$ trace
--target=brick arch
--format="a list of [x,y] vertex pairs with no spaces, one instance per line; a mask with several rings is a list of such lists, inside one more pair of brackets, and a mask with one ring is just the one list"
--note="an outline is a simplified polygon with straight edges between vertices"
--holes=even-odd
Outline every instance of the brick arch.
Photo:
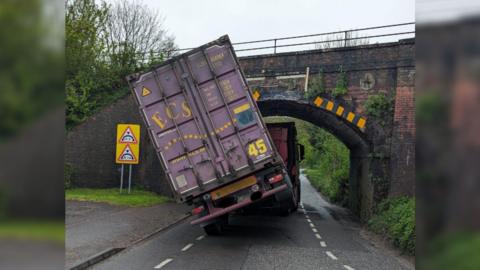
[[304,101],[288,99],[274,99],[258,100],[259,108],[263,116],[289,116],[309,122],[326,130],[345,144],[350,151],[350,162],[349,185],[350,189],[349,196],[349,208],[362,217],[368,217],[373,204],[373,195],[374,189],[370,182],[369,175],[369,168],[370,164],[369,155],[372,149],[371,144],[361,129],[353,123],[349,121],[345,118],[336,114],[336,111],[326,109],[320,106]]

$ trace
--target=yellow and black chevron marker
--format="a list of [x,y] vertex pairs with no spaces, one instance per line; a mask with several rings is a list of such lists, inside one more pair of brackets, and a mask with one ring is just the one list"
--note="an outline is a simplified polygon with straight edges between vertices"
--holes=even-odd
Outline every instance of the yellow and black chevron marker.
[[253,97],[255,101],[258,101],[261,95],[260,94],[259,90],[257,89],[256,88],[253,92]]
[[339,104],[324,98],[317,96],[314,101],[315,106],[322,108],[336,114],[336,115],[345,119],[358,127],[360,130],[364,131],[366,124],[366,119],[350,111],[346,111],[344,107]]

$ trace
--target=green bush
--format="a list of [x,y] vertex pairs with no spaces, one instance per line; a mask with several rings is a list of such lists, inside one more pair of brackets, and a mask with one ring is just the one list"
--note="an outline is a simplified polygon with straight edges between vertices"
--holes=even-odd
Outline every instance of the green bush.
[[415,241],[416,237],[415,230],[415,199],[404,197],[394,198],[387,199],[378,205],[376,213],[368,222],[369,227],[375,232],[382,234],[392,241],[394,245],[398,247],[405,252],[413,255],[415,251]]
[[394,104],[393,103],[394,99],[389,97],[384,93],[380,93],[378,94],[369,96],[369,97],[366,101],[364,106],[367,114],[368,115],[377,119],[383,119],[385,116],[390,115],[393,111]]
[[312,100],[321,94],[326,92],[326,85],[323,70],[320,70],[319,73],[314,76],[311,76],[311,80],[309,82],[309,86],[305,96],[308,100]]
[[339,170],[333,173],[329,173],[324,170],[318,169],[306,169],[306,174],[312,185],[324,195],[332,202],[338,203],[344,206],[347,202],[348,196],[346,196],[346,186],[348,182],[348,170]]
[[333,90],[332,88],[332,97],[335,98],[347,94],[347,83],[348,85],[347,79],[347,75],[342,66],[340,66],[338,72],[338,77],[336,82],[336,86]]

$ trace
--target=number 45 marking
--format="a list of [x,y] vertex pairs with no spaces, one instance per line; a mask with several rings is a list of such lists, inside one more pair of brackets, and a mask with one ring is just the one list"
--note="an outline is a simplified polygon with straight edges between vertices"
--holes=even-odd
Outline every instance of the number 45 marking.
[[263,154],[267,152],[267,148],[263,139],[259,139],[254,142],[248,145],[248,154],[251,156],[258,156],[259,154]]

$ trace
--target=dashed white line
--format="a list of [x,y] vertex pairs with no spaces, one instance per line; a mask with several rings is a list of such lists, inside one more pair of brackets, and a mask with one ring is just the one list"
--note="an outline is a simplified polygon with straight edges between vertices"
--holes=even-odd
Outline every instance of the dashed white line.
[[312,228],[312,230],[315,234],[316,233],[318,232],[316,228]]
[[348,270],[355,270],[355,269],[347,265],[343,265],[345,269],[346,268]]
[[307,221],[307,222],[311,223],[312,221],[310,219],[306,219]]
[[310,217],[307,215],[304,216],[308,219]]
[[312,223],[309,223],[310,227],[312,227],[312,228],[316,226]]
[[192,247],[193,245],[193,243],[190,243],[186,245],[186,246],[181,249],[181,251],[185,251]]
[[202,240],[205,236],[206,235],[202,235],[196,238],[197,242],[198,241]]
[[321,237],[318,233],[316,234],[315,235],[317,239],[321,239]]
[[159,269],[163,267],[172,261],[174,260],[172,258],[168,258],[166,259],[156,266],[155,265],[154,269]]
[[326,245],[325,241],[320,241],[321,248],[322,247],[326,247]]
[[326,251],[326,253],[330,258],[334,260],[338,260],[339,259],[330,252],[331,251]]

